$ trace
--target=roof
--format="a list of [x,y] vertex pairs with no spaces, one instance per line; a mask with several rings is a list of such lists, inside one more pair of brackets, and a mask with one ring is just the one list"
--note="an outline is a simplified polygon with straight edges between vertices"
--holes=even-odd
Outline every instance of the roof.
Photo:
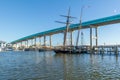
[[[111,16],[98,19],[85,22],[82,23],[82,29],[86,28],[90,28],[90,25],[95,26],[100,26],[112,24],[119,23],[120,21],[120,13],[119,15],[115,15]],[[66,28],[66,26],[62,27],[50,30],[38,33],[27,36],[19,39],[11,42],[11,44],[13,44],[23,41],[37,37],[45,36],[59,33],[63,32]],[[76,24],[71,24],[69,30],[77,30],[79,28],[80,24],[78,23]]]

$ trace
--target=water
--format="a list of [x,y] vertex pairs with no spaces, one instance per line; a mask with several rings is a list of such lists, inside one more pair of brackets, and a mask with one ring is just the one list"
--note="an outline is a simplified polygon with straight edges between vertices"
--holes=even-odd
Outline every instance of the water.
[[47,51],[45,52],[4,52],[0,53],[0,80],[120,80],[120,56],[112,55],[99,55],[81,54],[56,54],[52,51]]

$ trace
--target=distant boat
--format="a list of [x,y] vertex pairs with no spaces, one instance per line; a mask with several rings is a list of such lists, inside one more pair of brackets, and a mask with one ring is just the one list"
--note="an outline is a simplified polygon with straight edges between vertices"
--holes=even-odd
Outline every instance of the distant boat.
[[85,49],[83,48],[79,49],[81,48],[75,48],[71,49],[64,49],[66,50],[60,49],[54,49],[55,53],[59,53],[70,54],[79,54],[83,53],[87,53],[89,52]]
[[57,53],[71,53],[71,51],[69,50],[54,50],[56,54]]
[[6,48],[5,51],[13,51],[13,48]]

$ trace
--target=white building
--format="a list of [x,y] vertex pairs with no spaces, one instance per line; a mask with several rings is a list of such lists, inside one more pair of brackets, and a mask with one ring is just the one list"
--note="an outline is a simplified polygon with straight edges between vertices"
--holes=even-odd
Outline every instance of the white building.
[[6,48],[7,44],[5,41],[0,41],[0,51],[2,51]]

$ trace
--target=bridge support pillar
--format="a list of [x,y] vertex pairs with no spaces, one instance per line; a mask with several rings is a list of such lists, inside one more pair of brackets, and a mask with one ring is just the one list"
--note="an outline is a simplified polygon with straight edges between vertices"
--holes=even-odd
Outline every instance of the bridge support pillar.
[[[92,54],[93,50],[93,42],[92,44],[93,40],[93,36],[92,38],[93,35],[92,28],[96,29],[95,30],[95,39],[94,37],[95,41],[95,45],[94,49],[98,47],[98,27],[96,26],[91,25],[90,28],[90,51]],[[96,50],[95,49],[95,51],[96,51]]]
[[22,48],[22,41],[21,43],[20,41],[21,45],[20,45]]
[[41,37],[39,37],[39,47],[41,47]]
[[44,45],[46,48],[46,36],[44,36]]
[[31,39],[31,48],[33,45],[33,39]]
[[52,46],[52,39],[51,38],[52,36],[51,35],[49,36],[50,40],[50,49]]
[[20,46],[19,42],[18,44],[17,42],[17,51]]
[[92,27],[90,25],[90,53],[92,53]]
[[31,39],[31,47],[33,47],[34,43],[34,39]]
[[17,44],[18,43],[14,44],[15,46],[16,51],[17,49]]
[[35,36],[34,42],[35,40],[34,46],[35,44],[35,48],[37,45],[37,41],[36,43],[37,40]]
[[98,45],[98,28],[96,26],[95,30],[96,40],[96,48]]
[[27,46],[27,42],[25,40],[24,42],[24,46],[26,49]]
[[29,40],[25,41],[27,42],[27,47],[28,49],[28,44]]
[[73,34],[72,36],[73,32],[72,30],[70,33],[70,35],[71,41],[70,39],[71,43],[71,48],[73,44]]

